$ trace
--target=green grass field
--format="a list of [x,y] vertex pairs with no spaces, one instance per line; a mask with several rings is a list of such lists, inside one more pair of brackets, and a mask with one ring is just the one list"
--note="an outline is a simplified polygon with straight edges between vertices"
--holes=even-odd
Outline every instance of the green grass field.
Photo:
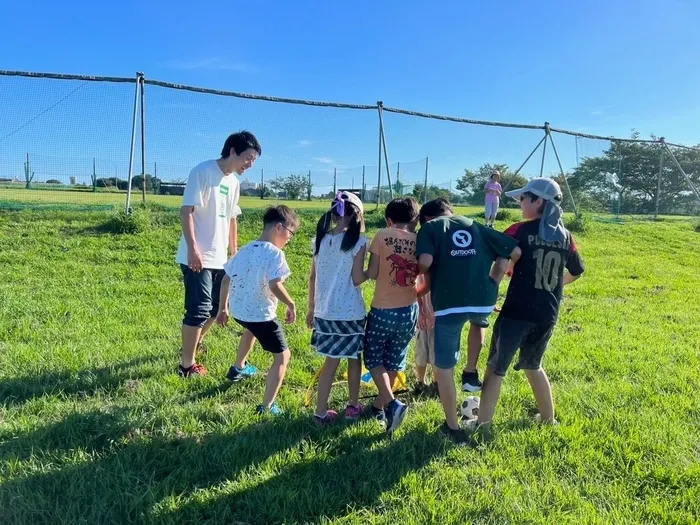
[[[204,360],[211,375],[184,381],[176,375],[183,297],[180,273],[173,260],[179,233],[176,210],[154,209],[149,229],[134,235],[111,235],[103,226],[114,214],[108,210],[26,209],[0,213],[0,524],[248,523],[558,523],[696,523],[700,517],[700,241],[691,221],[628,221],[624,224],[592,223],[578,241],[588,269],[585,277],[567,289],[560,322],[544,364],[553,383],[561,426],[554,428],[533,425],[534,402],[523,375],[512,372],[506,380],[492,441],[473,448],[455,448],[436,432],[443,418],[438,401],[412,402],[407,420],[391,442],[372,420],[317,430],[303,402],[306,389],[322,361],[309,347],[310,332],[299,322],[286,330],[294,356],[279,401],[289,414],[281,419],[258,419],[252,412],[264,389],[264,377],[232,386],[223,378],[234,357],[240,331],[235,326],[212,330]],[[286,250],[293,273],[288,286],[304,319],[310,260],[309,239],[318,214],[308,209],[302,213],[303,230]],[[241,245],[258,235],[260,213],[246,200],[241,225]],[[256,347],[251,361],[265,371],[272,359]],[[347,394],[343,384],[333,391],[333,406],[341,409]],[[371,212],[367,220],[375,227],[381,217]],[[372,296],[371,284],[364,286],[366,300]]]

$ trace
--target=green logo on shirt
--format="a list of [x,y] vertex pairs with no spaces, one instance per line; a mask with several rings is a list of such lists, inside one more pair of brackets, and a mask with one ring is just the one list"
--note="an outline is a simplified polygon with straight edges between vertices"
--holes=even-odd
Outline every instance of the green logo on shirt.
[[220,193],[223,195],[228,195],[229,191],[229,187],[228,186],[220,185]]

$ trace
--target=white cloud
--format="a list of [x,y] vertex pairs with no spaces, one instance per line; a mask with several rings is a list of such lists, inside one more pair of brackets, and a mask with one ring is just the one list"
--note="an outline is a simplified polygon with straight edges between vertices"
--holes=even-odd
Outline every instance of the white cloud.
[[297,143],[297,147],[305,147],[310,145],[311,143],[312,145],[312,141],[304,139],[305,140],[298,140]]
[[322,157],[315,157],[312,159],[320,163],[327,164],[333,164],[335,159],[325,156]]
[[247,63],[243,62],[229,62],[216,57],[207,57],[209,58],[191,59],[170,59],[163,63],[163,66],[170,69],[185,70],[201,70],[224,71],[233,71],[250,74],[255,74],[259,72],[258,68]]

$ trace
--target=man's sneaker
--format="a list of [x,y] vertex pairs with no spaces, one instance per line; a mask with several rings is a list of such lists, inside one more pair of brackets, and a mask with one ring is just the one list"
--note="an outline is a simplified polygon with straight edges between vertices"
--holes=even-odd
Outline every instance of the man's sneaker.
[[251,377],[257,374],[258,369],[252,365],[246,362],[245,368],[240,369],[234,366],[231,366],[227,375],[228,379],[234,382],[238,382]]
[[536,413],[538,414],[535,414],[534,419],[535,423],[545,425],[559,426],[559,422],[556,419],[548,420],[543,421],[540,413]]
[[324,416],[320,416],[314,413],[314,420],[318,426],[325,426],[333,423],[337,420],[339,416],[337,412],[332,410],[328,410]]
[[483,385],[481,381],[479,380],[478,371],[470,372],[463,371],[462,376],[462,391],[469,392],[473,393],[481,391]]
[[370,411],[371,409],[371,416],[379,422],[380,424],[385,425],[386,423],[386,418],[384,409],[378,408],[373,405],[372,405]]
[[282,415],[284,412],[275,401],[268,407],[261,404],[256,407],[256,413],[259,415],[272,414],[270,415],[277,416]]
[[351,420],[355,420],[359,418],[364,414],[365,408],[362,404],[358,404],[357,408],[351,405],[347,405],[345,411],[345,419]]
[[202,364],[194,363],[191,367],[185,368],[180,364],[178,368],[178,373],[181,377],[186,378],[192,376],[204,376],[208,374],[207,370]]
[[387,424],[386,428],[387,432],[392,432],[398,429],[404,420],[408,408],[406,404],[395,398],[385,409],[385,412]]
[[460,429],[454,430],[450,428],[446,422],[444,422],[439,429],[440,432],[453,441],[455,445],[460,446],[466,446],[469,441],[467,436],[464,430]]

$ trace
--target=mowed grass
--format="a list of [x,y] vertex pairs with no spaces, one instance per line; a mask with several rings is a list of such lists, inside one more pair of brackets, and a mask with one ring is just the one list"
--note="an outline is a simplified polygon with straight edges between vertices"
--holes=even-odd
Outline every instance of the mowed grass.
[[[240,331],[236,326],[212,330],[204,362],[211,375],[185,381],[176,376],[183,297],[180,271],[173,261],[180,230],[176,211],[155,210],[152,228],[135,235],[112,235],[102,229],[112,211],[25,210],[0,212],[0,524],[204,523],[695,523],[700,515],[700,237],[690,221],[628,221],[623,224],[591,223],[588,233],[577,238],[588,269],[584,278],[567,289],[559,325],[545,360],[558,408],[559,427],[540,427],[531,422],[536,407],[523,375],[512,371],[506,379],[493,439],[472,448],[454,448],[435,431],[444,418],[437,400],[412,402],[406,422],[390,442],[372,420],[317,430],[303,401],[306,390],[321,362],[309,346],[310,332],[299,322],[286,330],[294,356],[279,401],[289,414],[281,419],[258,419],[252,412],[264,389],[264,377],[232,386],[223,378],[234,357]],[[286,251],[293,272],[288,287],[305,318],[311,251],[309,240],[318,215],[313,211],[302,212],[303,228]],[[241,245],[259,235],[261,211],[246,209],[241,221]],[[332,405],[342,410],[347,393],[345,384],[334,387]],[[250,361],[266,371],[271,357],[256,347]],[[368,213],[371,229],[382,223],[380,214]],[[373,287],[366,285],[365,296],[369,302]]]
[[[63,208],[64,209],[107,209],[124,207],[126,203],[126,193],[122,191],[110,191],[102,190],[94,193],[90,191],[76,191],[41,189],[8,188],[0,185],[0,209],[18,210],[28,208],[35,210]],[[311,201],[301,200],[290,201],[273,197],[264,199],[242,196],[240,200],[240,206],[244,209],[263,209],[271,205],[280,204],[286,204],[300,210],[315,210],[321,213],[329,207],[329,201],[314,197]],[[176,209],[182,205],[182,196],[170,195],[160,195],[146,194],[146,204]],[[478,214],[483,213],[483,208],[478,206],[455,206],[458,212],[466,214]],[[143,203],[141,191],[134,191],[132,195],[132,207],[137,207]],[[372,210],[378,208],[375,203],[366,202],[366,210]]]

